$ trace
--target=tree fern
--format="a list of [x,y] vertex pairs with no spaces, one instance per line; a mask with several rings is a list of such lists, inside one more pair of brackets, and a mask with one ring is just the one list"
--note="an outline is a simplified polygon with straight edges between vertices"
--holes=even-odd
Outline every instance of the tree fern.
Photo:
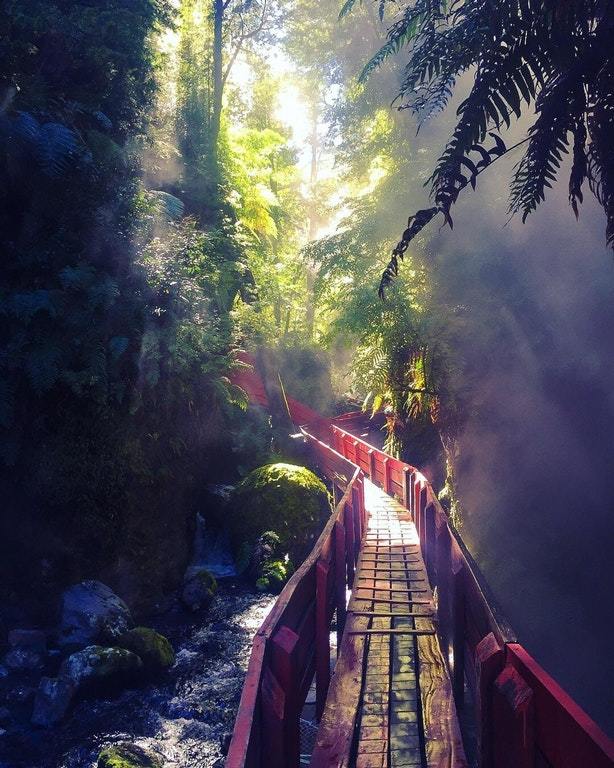
[[[607,214],[606,240],[614,246],[614,66],[612,44],[614,37],[614,5],[606,0],[578,0],[562,3],[551,0],[469,0],[448,5],[427,0],[414,0],[399,11],[399,17],[390,27],[386,42],[364,67],[364,78],[394,53],[408,45],[409,57],[400,90],[401,108],[413,109],[424,119],[447,106],[459,75],[473,70],[473,86],[457,111],[458,118],[453,133],[430,178],[431,190],[436,210],[452,226],[451,208],[469,182],[473,187],[480,171],[466,175],[472,155],[491,154],[483,145],[488,133],[502,131],[534,104],[536,116],[526,138],[525,154],[515,169],[510,192],[510,211],[521,213],[523,220],[545,199],[546,191],[557,178],[563,154],[573,145],[573,160],[569,181],[569,200],[576,216],[583,199],[582,186],[585,179]],[[380,283],[382,291],[389,283],[410,240],[434,217],[433,209],[425,209],[412,217]],[[348,13],[354,3],[347,2],[344,11]]]

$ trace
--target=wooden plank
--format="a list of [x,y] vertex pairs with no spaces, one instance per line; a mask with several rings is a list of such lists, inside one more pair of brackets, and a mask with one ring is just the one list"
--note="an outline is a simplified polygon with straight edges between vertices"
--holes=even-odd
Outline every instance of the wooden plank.
[[[350,755],[362,684],[363,659],[366,645],[366,635],[352,635],[347,631],[342,641],[337,663],[331,682],[325,710],[320,723],[310,764],[311,768],[347,768],[350,764]],[[348,619],[348,631],[367,627],[369,619],[362,617],[350,617]]]
[[350,634],[364,634],[387,635],[434,635],[436,634],[435,630],[404,628],[391,628],[389,629],[369,629],[353,631],[350,631]]
[[447,674],[447,669],[435,635],[423,635],[416,638],[419,660],[418,670],[422,717],[424,732],[426,760],[428,768],[468,768],[462,743],[450,681]]

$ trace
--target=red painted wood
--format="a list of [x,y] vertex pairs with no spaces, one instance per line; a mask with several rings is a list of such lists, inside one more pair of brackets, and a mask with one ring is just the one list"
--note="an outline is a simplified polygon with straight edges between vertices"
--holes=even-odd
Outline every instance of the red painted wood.
[[[366,524],[361,470],[367,473],[374,482],[397,496],[414,516],[432,584],[437,587],[439,635],[445,657],[451,644],[455,656],[453,678],[456,701],[462,703],[462,681],[465,675],[475,696],[479,722],[482,768],[486,768],[492,756],[494,766],[522,768],[533,760],[557,768],[614,766],[613,744],[522,647],[513,642],[513,635],[492,609],[479,571],[426,481],[416,469],[389,456],[338,427],[295,400],[287,398],[293,422],[310,426],[305,434],[321,470],[340,491],[342,497],[309,557],[288,583],[255,638],[226,765],[230,768],[279,768],[296,765],[298,713],[314,671],[319,681],[318,706],[321,710],[326,678],[324,641],[335,606],[338,612],[338,644],[346,621],[346,580]],[[231,376],[245,388],[253,401],[267,406],[266,391],[254,370],[244,369]],[[497,675],[504,651],[509,664]]]
[[451,573],[452,577],[452,645],[454,665],[453,664],[452,683],[455,702],[458,709],[462,709],[464,702],[465,668],[465,571],[463,560],[453,560]]
[[493,687],[492,699],[493,721],[493,745],[494,765],[498,768],[534,768],[536,759],[535,742],[535,720],[533,692],[518,673],[511,665],[507,665],[497,677]]
[[555,768],[572,768],[588,766],[592,768],[612,768],[614,764],[614,743],[544,669],[535,660],[520,644],[509,644],[506,649],[508,662],[520,673],[533,690],[536,713],[536,739],[539,750]]
[[281,726],[282,739],[281,748],[284,768],[296,768],[300,762],[300,735],[299,720],[301,703],[298,698],[297,681],[300,667],[298,661],[298,647],[300,636],[288,627],[282,625],[273,636],[271,652],[272,660],[272,670],[284,694],[284,708]]
[[476,649],[475,662],[476,679],[475,706],[475,716],[477,735],[477,751],[479,768],[495,768],[493,750],[493,734],[494,730],[493,717],[493,688],[495,680],[503,668],[505,659],[505,653],[492,632],[481,640]]
[[345,529],[342,520],[338,520],[335,525],[334,533],[335,537],[335,573],[336,595],[337,625],[337,646],[339,649],[346,619],[346,586],[347,582],[346,575],[345,540]]
[[329,583],[330,563],[319,560],[316,566],[316,638],[315,642],[316,664],[316,717],[319,721],[323,711],[330,680],[330,640]]
[[354,527],[354,516],[352,508],[349,503],[346,503],[344,509],[345,545],[345,553],[347,572],[347,585],[351,588],[354,582],[355,562],[355,553],[354,540],[355,536]]

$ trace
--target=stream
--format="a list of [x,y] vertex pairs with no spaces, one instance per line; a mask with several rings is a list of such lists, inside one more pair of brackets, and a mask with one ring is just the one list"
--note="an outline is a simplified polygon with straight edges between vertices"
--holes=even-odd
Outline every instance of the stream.
[[275,597],[254,592],[234,580],[228,579],[221,582],[217,596],[208,612],[201,616],[188,613],[177,600],[167,612],[148,622],[157,630],[168,637],[176,650],[176,662],[172,669],[143,687],[124,691],[112,700],[81,700],[61,725],[46,730],[35,728],[25,719],[0,739],[0,768],[94,768],[99,751],[107,745],[122,741],[130,741],[151,749],[162,757],[170,768],[212,768],[223,763],[223,742],[232,731],[254,634],[275,602]]

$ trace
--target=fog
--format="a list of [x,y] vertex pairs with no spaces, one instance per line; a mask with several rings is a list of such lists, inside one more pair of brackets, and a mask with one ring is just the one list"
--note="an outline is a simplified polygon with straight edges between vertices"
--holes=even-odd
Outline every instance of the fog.
[[507,185],[512,163],[505,161],[486,171],[475,194],[468,189],[454,211],[455,230],[443,229],[428,244],[429,255],[441,295],[464,308],[466,325],[454,354],[471,366],[463,372],[472,380],[472,405],[460,442],[459,491],[464,510],[463,534],[521,642],[606,730],[614,731],[613,667],[610,639],[614,625],[610,588],[614,581],[612,561],[614,498],[614,258],[604,245],[605,218],[588,191],[577,223],[566,200],[565,174],[544,205],[523,225],[517,217],[506,226]]

